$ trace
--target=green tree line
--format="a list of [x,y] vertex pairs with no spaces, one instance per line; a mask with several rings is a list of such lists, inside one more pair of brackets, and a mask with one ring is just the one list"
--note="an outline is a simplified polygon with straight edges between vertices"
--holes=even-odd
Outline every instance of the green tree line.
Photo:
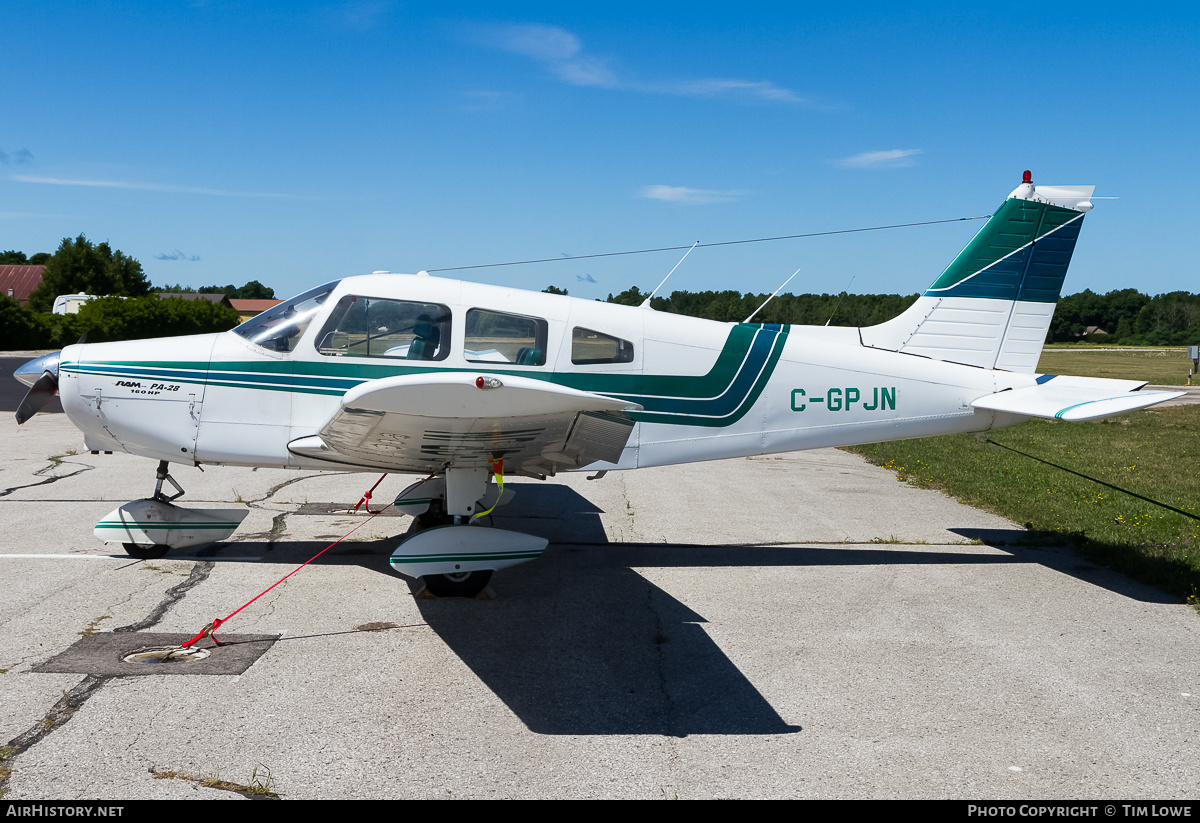
[[252,280],[240,287],[229,284],[222,286],[205,286],[197,288],[188,287],[177,284],[168,284],[155,289],[159,292],[177,294],[211,294],[222,295],[229,299],[275,299],[275,293],[273,289],[262,284],[256,280]]
[[[676,291],[665,297],[656,297],[651,300],[651,307],[657,310],[724,322],[742,322],[766,303],[753,318],[754,322],[813,325],[868,326],[885,321],[907,309],[919,295],[862,295],[843,292],[839,294],[779,294],[768,303],[769,293],[757,294],[726,290],[698,292]],[[647,297],[636,286],[617,295],[609,295],[608,302],[639,306]]]
[[[229,330],[240,322],[235,310],[204,300],[158,299],[137,260],[104,243],[94,244],[81,234],[75,238],[65,238],[54,255],[36,254],[27,259],[23,252],[5,251],[0,257],[3,263],[45,265],[42,282],[32,293],[25,307],[5,295],[0,295],[0,350],[58,348],[75,342],[86,332],[90,342],[173,336]],[[85,303],[75,315],[50,314],[56,296],[75,293],[95,294],[98,298]],[[254,280],[246,287],[257,293],[265,289]]]
[[[105,243],[94,244],[83,235],[64,239],[57,252],[29,255],[16,251],[0,252],[0,264],[45,264],[43,282],[32,294],[26,308],[0,294],[0,349],[51,348],[73,343],[85,331],[92,342],[222,331],[238,324],[237,312],[206,301],[158,300],[138,261]],[[1182,291],[1149,296],[1129,287],[1101,295],[1088,290],[1060,298],[1047,337],[1048,342],[1090,341],[1132,345],[1191,345],[1200,343],[1200,295]],[[918,295],[876,294],[779,294],[754,316],[755,322],[807,325],[869,326],[886,321],[910,307]],[[766,302],[770,294],[729,291],[677,292],[650,301],[657,310],[725,322],[741,322]],[[255,280],[241,286],[163,287],[161,291],[219,293],[235,298],[272,298],[275,292]],[[77,315],[58,316],[49,313],[56,295],[84,292],[109,298],[87,302]],[[608,298],[608,302],[639,306],[647,296],[636,285]],[[1086,334],[1089,326],[1104,330],[1106,335]],[[550,286],[548,292],[566,294],[566,290]]]
[[1047,338],[1048,342],[1067,342],[1083,339],[1088,326],[1103,329],[1108,335],[1086,335],[1089,342],[1108,342],[1124,345],[1200,345],[1200,295],[1181,291],[1162,294],[1151,297],[1131,288],[1112,291],[1102,295],[1086,290],[1060,299]]
[[[1200,345],[1200,294],[1177,292],[1149,296],[1131,288],[1097,294],[1088,289],[1059,299],[1046,342],[1104,342],[1123,345]],[[918,295],[875,294],[875,295],[842,294],[779,294],[754,317],[754,322],[806,325],[867,326],[881,323],[901,313],[915,301]],[[654,297],[650,305],[658,310],[725,322],[742,322],[769,298],[769,293],[743,293],[729,290],[697,292],[677,291],[666,297]],[[607,302],[639,306],[647,296],[636,286],[616,295],[608,294]],[[1103,330],[1105,334],[1086,334],[1089,327]]]

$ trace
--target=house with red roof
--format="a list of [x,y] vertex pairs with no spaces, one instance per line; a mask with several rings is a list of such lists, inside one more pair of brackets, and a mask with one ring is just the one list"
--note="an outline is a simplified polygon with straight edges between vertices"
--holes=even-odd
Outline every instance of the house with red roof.
[[249,299],[231,298],[228,302],[238,312],[240,317],[243,322],[283,302],[277,299]]
[[41,284],[45,267],[44,265],[0,265],[0,293],[16,300],[22,306],[27,304],[30,294]]

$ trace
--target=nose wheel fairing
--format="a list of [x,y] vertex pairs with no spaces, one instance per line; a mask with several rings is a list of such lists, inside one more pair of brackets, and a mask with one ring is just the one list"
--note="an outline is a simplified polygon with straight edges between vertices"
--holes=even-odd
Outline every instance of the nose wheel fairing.
[[[121,543],[129,555],[141,559],[159,558],[169,549],[210,543],[227,538],[235,531],[249,513],[243,509],[185,509],[172,503],[186,492],[169,473],[169,462],[161,460],[157,469],[155,490],[152,497],[124,504],[106,515],[95,527],[94,535],[104,543]],[[163,491],[164,482],[174,488],[176,493],[169,495]]]
[[94,532],[95,537],[105,543],[131,544],[136,547],[155,546],[169,548],[179,548],[209,543],[225,539],[237,529],[248,514],[245,509],[186,509],[160,499],[148,498],[126,503],[106,515],[96,526]]

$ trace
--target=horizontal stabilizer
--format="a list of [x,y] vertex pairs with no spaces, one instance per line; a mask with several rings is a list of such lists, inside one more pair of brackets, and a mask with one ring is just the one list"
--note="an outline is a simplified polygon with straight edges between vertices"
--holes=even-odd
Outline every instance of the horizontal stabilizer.
[[1154,391],[1135,391],[1141,384],[1130,381],[1044,376],[1039,384],[1031,387],[1004,391],[982,397],[972,402],[974,408],[1004,412],[1026,416],[1074,421],[1097,419],[1139,409],[1182,396],[1184,392]]

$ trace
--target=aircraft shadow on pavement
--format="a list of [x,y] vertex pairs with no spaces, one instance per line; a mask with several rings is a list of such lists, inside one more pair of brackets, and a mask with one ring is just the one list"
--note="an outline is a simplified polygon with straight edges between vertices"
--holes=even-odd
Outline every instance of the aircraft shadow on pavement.
[[[417,599],[424,620],[456,655],[533,731],[542,734],[645,734],[679,736],[698,734],[781,734],[801,731],[778,713],[704,630],[705,618],[635,571],[639,567],[714,567],[939,564],[1038,563],[1122,593],[1124,579],[1070,554],[1004,545],[1005,554],[909,550],[900,547],[828,546],[610,544],[600,519],[601,510],[572,489],[559,485],[528,485],[493,523],[543,536],[553,541],[540,560],[498,573],[492,584],[501,594],[487,603],[455,599]],[[314,565],[354,564],[394,575],[386,561],[398,538],[346,543],[318,559]],[[277,562],[303,562],[325,546],[313,541],[275,541],[268,553]],[[1001,544],[1015,540],[1012,530],[955,530],[965,538]],[[238,545],[230,542],[210,556],[238,555]]]
[[1035,563],[1084,582],[1140,602],[1166,604],[1177,604],[1180,599],[1161,590],[1135,580],[1125,575],[1094,563],[1069,547],[1052,544],[1056,540],[1062,540],[1060,535],[1047,535],[1049,545],[1038,544],[1038,533],[1015,529],[954,528],[949,530],[969,540],[977,540],[986,545],[1003,549],[1010,557],[1000,559],[1008,562]]

